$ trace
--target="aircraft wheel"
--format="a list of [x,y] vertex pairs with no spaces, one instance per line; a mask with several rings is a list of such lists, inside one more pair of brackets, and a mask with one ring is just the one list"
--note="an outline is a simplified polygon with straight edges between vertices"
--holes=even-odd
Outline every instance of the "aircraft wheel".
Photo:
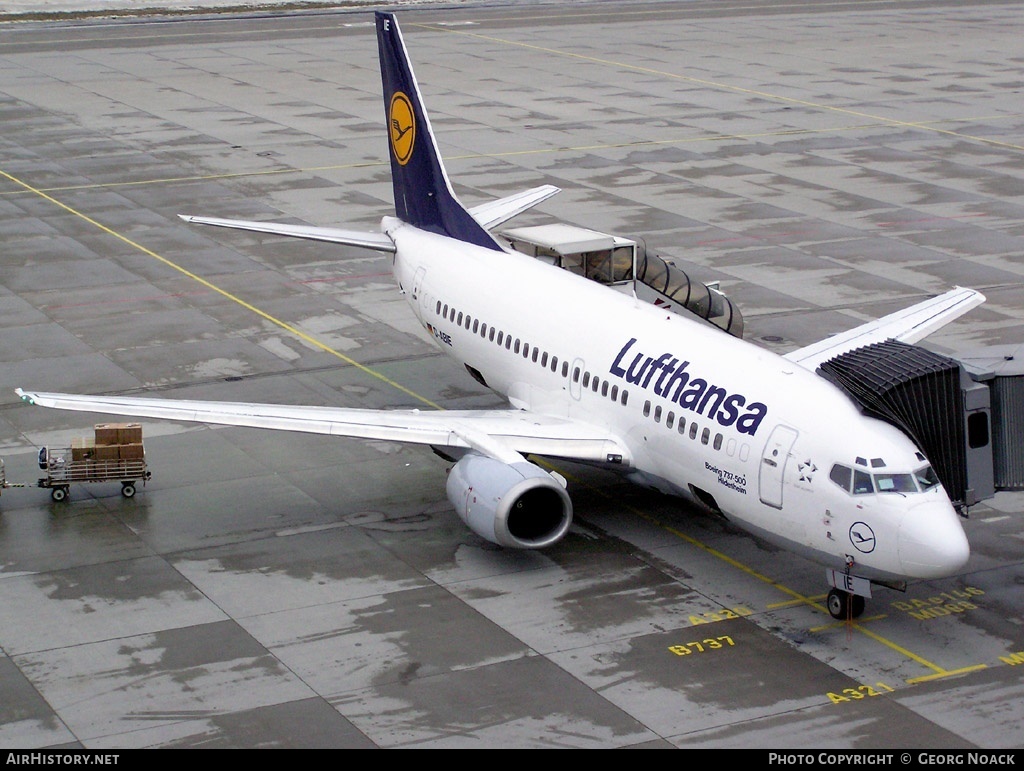
[[849,594],[833,588],[829,591],[826,604],[829,612],[832,617],[838,620],[845,620],[847,616],[848,600]]
[[859,618],[865,610],[865,597],[848,593],[833,588],[829,591],[826,604],[830,615],[837,620],[845,620],[849,618]]
[[54,501],[59,502],[64,501],[68,496],[68,489],[64,487],[54,487],[51,492],[51,496]]
[[124,497],[129,498],[133,497],[135,495],[136,491],[135,485],[132,483],[123,483],[122,486],[121,492]]
[[859,595],[851,595],[851,600],[852,605],[851,612],[852,618],[858,618],[863,614],[865,607],[865,598]]

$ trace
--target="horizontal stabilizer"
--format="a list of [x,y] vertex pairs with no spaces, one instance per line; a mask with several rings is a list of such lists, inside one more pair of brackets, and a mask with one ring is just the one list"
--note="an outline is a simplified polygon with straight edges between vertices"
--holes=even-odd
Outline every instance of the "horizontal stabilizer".
[[560,192],[561,188],[551,185],[543,185],[494,201],[471,208],[470,213],[479,224],[487,230],[495,227]]
[[381,233],[353,231],[333,228],[267,222],[226,219],[187,215],[178,215],[186,222],[272,234],[356,246],[384,252],[395,252],[395,245],[389,237]]

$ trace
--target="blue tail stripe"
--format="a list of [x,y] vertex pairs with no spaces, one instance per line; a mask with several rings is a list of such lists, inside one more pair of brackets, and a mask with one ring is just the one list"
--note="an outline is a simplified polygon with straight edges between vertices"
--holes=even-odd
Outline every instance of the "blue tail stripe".
[[396,212],[398,218],[419,228],[499,251],[503,250],[490,234],[471,216],[452,191],[429,121],[396,18],[392,13],[375,12],[377,32]]

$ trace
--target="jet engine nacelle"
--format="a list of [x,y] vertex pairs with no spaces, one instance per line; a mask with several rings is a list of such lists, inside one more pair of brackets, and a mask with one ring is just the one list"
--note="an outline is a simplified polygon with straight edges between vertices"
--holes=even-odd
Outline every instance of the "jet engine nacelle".
[[563,484],[555,477],[534,464],[525,462],[510,464],[471,452],[459,460],[449,473],[446,487],[448,496],[462,521],[476,534],[488,541],[507,548],[536,549],[547,547],[559,541],[567,532],[572,520],[572,504]]

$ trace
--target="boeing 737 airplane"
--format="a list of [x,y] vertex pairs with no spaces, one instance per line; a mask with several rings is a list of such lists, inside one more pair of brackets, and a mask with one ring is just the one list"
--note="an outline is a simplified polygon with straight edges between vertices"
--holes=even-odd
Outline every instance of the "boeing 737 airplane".
[[185,215],[189,222],[358,246],[391,254],[397,287],[434,343],[478,381],[508,399],[510,409],[477,411],[370,410],[16,391],[27,403],[61,409],[426,444],[452,463],[446,491],[459,517],[480,537],[507,548],[536,549],[554,546],[569,530],[574,512],[565,479],[530,458],[566,459],[620,470],[635,481],[699,504],[763,539],[824,565],[831,586],[826,607],[835,618],[858,617],[874,583],[905,589],[907,582],[954,576],[968,561],[969,545],[951,498],[920,446],[894,424],[866,415],[848,394],[817,372],[820,365],[844,353],[885,341],[916,342],[985,300],[976,290],[958,288],[782,357],[745,341],[688,312],[674,312],[514,250],[494,227],[559,191],[548,185],[467,210],[450,186],[395,15],[375,13],[396,215],[383,217],[379,233]]

